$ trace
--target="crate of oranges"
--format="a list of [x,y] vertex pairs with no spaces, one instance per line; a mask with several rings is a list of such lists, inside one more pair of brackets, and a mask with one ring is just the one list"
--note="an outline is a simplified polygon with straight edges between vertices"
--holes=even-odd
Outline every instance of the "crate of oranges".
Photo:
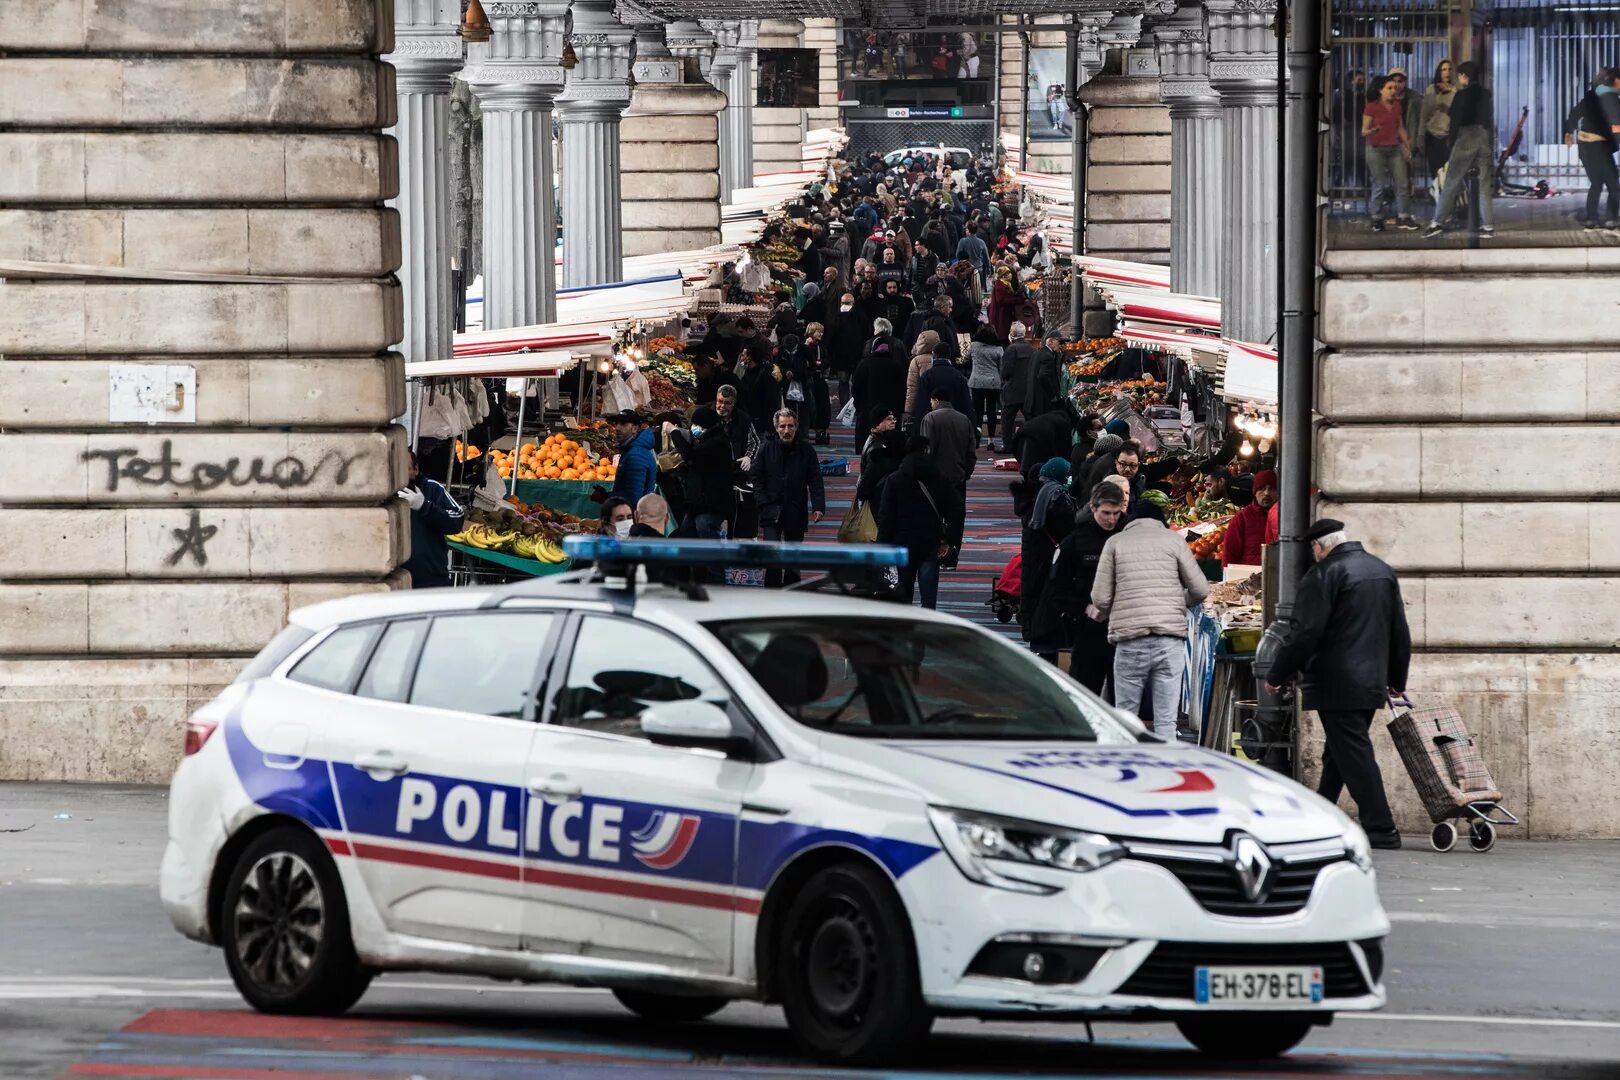
[[524,443],[513,453],[492,449],[491,454],[503,479],[580,481],[593,482],[611,482],[615,477],[615,467],[605,458],[592,459],[586,447],[560,433],[549,436],[542,444]]

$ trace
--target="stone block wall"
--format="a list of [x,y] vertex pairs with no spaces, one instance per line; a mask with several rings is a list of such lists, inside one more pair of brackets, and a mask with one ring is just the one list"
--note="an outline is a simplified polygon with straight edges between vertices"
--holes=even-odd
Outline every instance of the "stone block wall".
[[[1613,464],[1620,449],[1620,355],[1614,348],[1620,322],[1619,251],[1573,248],[1556,250],[1327,252],[1319,334],[1328,347],[1318,366],[1316,481],[1323,499],[1317,514],[1344,519],[1351,533],[1399,571],[1417,653],[1409,686],[1415,700],[1453,702],[1467,719],[1511,807],[1535,837],[1620,836],[1620,796],[1611,780],[1620,725],[1620,510]],[[1402,828],[1425,832],[1429,825],[1387,737],[1375,737]],[[1310,716],[1305,729],[1309,769],[1316,770],[1321,734]]]
[[1081,87],[1081,96],[1089,111],[1087,151],[1086,252],[1097,256],[1151,263],[1169,263],[1171,180],[1170,120],[1168,110],[1159,100],[1157,78],[1105,75],[1093,79]]
[[814,129],[840,126],[837,50],[839,35],[838,20],[833,18],[806,18],[804,22],[803,41],[804,47],[818,49],[820,62],[819,105],[806,111],[808,128]]
[[[184,719],[284,625],[290,609],[355,591],[391,588],[408,550],[408,517],[394,493],[406,478],[406,442],[390,421],[404,410],[403,365],[388,347],[401,338],[399,219],[383,202],[397,192],[392,69],[378,59],[393,48],[391,5],[375,0],[205,0],[159,6],[131,0],[54,0],[0,5],[0,260],[59,265],[10,273],[0,287],[0,671],[0,779],[164,781],[179,756]],[[135,385],[158,403],[139,406]]]

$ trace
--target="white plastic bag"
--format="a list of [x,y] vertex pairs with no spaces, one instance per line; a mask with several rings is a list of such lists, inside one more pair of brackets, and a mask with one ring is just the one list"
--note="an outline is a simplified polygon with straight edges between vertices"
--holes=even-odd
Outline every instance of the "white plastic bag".
[[852,397],[842,408],[836,416],[835,423],[842,427],[853,427],[856,419],[856,403]]

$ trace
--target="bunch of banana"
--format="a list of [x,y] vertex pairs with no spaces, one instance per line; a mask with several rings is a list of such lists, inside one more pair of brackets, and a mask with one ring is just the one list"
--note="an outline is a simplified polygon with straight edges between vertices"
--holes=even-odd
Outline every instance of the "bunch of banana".
[[513,542],[512,553],[518,556],[549,564],[557,564],[566,560],[559,543],[542,536],[534,536],[520,536]]
[[486,525],[476,523],[467,526],[462,533],[447,537],[448,540],[484,550],[501,551],[508,551],[519,535],[514,532],[497,532]]

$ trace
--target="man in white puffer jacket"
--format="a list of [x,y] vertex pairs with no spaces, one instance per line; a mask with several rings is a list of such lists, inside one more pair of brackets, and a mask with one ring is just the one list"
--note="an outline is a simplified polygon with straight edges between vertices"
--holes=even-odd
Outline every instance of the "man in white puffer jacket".
[[1115,707],[1133,715],[1138,712],[1144,687],[1151,678],[1155,734],[1170,741],[1175,739],[1184,665],[1188,607],[1201,603],[1208,596],[1209,584],[1182,536],[1167,529],[1160,511],[1150,502],[1140,504],[1136,517],[1104,545],[1093,584],[1091,617],[1108,623],[1108,638],[1115,646],[1113,681]]

